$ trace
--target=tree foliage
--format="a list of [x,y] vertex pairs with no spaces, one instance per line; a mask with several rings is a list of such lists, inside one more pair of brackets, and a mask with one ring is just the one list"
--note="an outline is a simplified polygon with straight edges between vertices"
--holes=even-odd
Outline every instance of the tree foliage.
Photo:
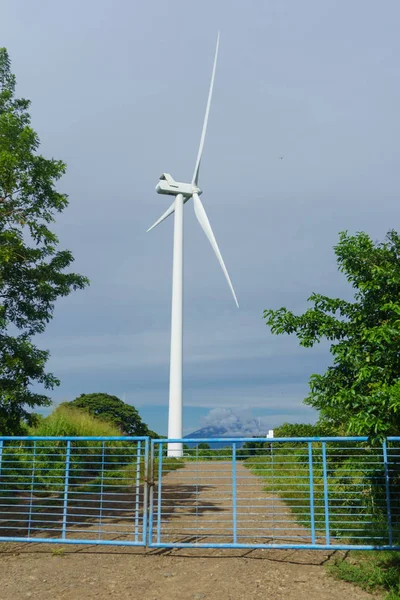
[[275,429],[274,430],[274,437],[279,438],[312,437],[316,437],[332,435],[334,432],[327,427],[320,423],[315,425],[311,424],[291,423],[284,423]]
[[55,219],[55,215],[65,209],[68,203],[66,195],[57,191],[55,184],[65,172],[65,164],[59,160],[47,159],[38,153],[39,138],[30,125],[29,100],[15,98],[16,77],[11,73],[9,56],[5,48],[0,48],[0,433],[11,434],[20,432],[23,421],[30,421],[30,408],[47,405],[51,402],[46,395],[32,392],[31,386],[34,382],[40,384],[46,389],[51,389],[60,382],[50,373],[46,373],[45,368],[49,353],[36,347],[32,341],[32,336],[42,333],[53,315],[54,303],[58,297],[67,295],[73,290],[84,288],[89,283],[86,278],[78,274],[65,272],[73,260],[71,252],[58,250],[58,238],[48,227]]
[[400,411],[400,236],[393,230],[388,232],[384,241],[374,243],[366,233],[361,232],[353,236],[345,232],[341,232],[339,242],[334,248],[339,268],[354,289],[353,302],[314,293],[309,299],[313,306],[303,314],[298,316],[284,308],[264,311],[265,319],[273,334],[296,334],[302,346],[311,347],[322,339],[330,340],[333,363],[324,374],[313,374],[310,380],[310,393],[304,401],[318,410],[323,421],[339,428],[345,426],[346,433],[378,437],[389,434],[399,434]]
[[61,404],[64,406],[84,410],[93,416],[109,422],[116,426],[120,430],[122,435],[137,436],[144,436],[149,435],[157,438],[156,434],[148,429],[147,425],[143,422],[138,412],[135,407],[124,402],[115,396],[104,393],[92,393],[90,394],[82,394],[74,400],[70,402]]
[[199,450],[210,450],[211,448],[209,444],[204,442],[200,442],[197,447],[198,447]]

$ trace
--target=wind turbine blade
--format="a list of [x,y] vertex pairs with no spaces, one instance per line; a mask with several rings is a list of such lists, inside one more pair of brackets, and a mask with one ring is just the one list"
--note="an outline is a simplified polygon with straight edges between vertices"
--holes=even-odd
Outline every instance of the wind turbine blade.
[[230,288],[237,307],[239,306],[235,292],[227,270],[218,246],[214,235],[208,218],[203,205],[198,194],[194,193],[193,198],[194,208],[195,214],[213,249],[221,266],[223,272],[225,276]]
[[209,92],[204,120],[198,153],[194,172],[192,182],[192,184],[198,185],[199,172],[202,155],[204,144],[208,121],[211,102],[213,90],[216,68],[218,55],[220,33],[218,32],[216,48],[215,54],[212,74]]
[[174,202],[172,204],[158,220],[146,231],[148,232],[150,231],[158,225],[175,211],[175,199]]

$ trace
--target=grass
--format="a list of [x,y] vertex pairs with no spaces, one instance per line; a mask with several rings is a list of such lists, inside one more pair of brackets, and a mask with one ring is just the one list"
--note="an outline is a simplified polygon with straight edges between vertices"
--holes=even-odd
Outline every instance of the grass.
[[[45,495],[49,492],[63,492],[65,474],[67,445],[65,441],[40,441],[36,443],[27,441],[9,441],[3,446],[0,496],[13,498],[17,490],[25,492],[35,488],[35,495]],[[71,442],[69,480],[75,485],[88,479],[94,479],[106,465],[106,469],[115,471],[133,461],[137,450],[136,443],[88,441]],[[96,418],[82,411],[61,406],[46,418],[40,420],[37,425],[29,431],[30,435],[47,437],[52,436],[82,436],[99,437],[120,436],[120,431],[114,425]]]
[[[361,454],[352,449],[342,452],[333,448],[328,462],[330,522],[332,536],[343,542],[367,543],[375,537],[382,541],[387,541],[387,520],[385,491],[381,465],[374,448],[364,448]],[[286,449],[276,449],[272,455],[249,457],[244,464],[255,474],[265,480],[265,490],[276,493],[290,508],[298,523],[306,527],[310,526],[309,466],[306,445],[287,444]],[[400,552],[388,551],[352,551],[344,557],[338,558],[327,567],[330,574],[337,578],[354,584],[370,592],[386,591],[385,600],[400,600]],[[316,534],[324,536],[324,495],[321,453],[316,443],[313,447],[313,475]],[[391,496],[392,508],[398,507],[399,497]]]
[[121,436],[120,430],[115,426],[106,421],[96,418],[81,410],[60,406],[52,413],[47,417],[42,419],[37,426],[32,428],[29,433],[33,436],[92,436],[96,437],[105,436]]
[[354,551],[344,558],[337,558],[333,564],[327,566],[328,572],[336,578],[356,585],[369,592],[380,591],[386,591],[385,600],[400,600],[400,553],[383,551],[371,552]]
[[[353,539],[366,544],[373,539],[387,539],[386,505],[383,474],[374,449],[364,449],[362,454],[352,455],[353,449],[348,449],[341,455],[339,450],[331,448],[331,458],[328,462],[329,492],[329,516],[331,536],[344,542]],[[256,475],[265,480],[265,491],[274,492],[286,503],[293,513],[298,523],[309,529],[311,520],[310,499],[310,476],[308,460],[308,450],[305,444],[298,443],[275,448],[273,453],[248,458],[244,464]],[[313,448],[313,487],[316,534],[322,536],[325,530],[324,486],[323,479],[322,450],[315,444]]]
[[[67,443],[63,441],[40,441],[36,443],[28,441],[10,441],[3,447],[0,497],[5,498],[11,503],[18,502],[17,492],[28,493],[33,489],[35,497],[46,496],[50,493],[58,495],[64,492],[66,464]],[[70,447],[69,482],[75,492],[87,492],[98,493],[102,490],[107,492],[136,485],[137,475],[136,457],[138,449],[137,443],[121,441],[95,441],[90,439],[86,441],[72,441]],[[31,429],[29,434],[38,436],[99,437],[120,436],[120,431],[114,425],[94,417],[83,411],[60,406],[52,414],[38,422],[37,426]],[[184,466],[182,461],[165,457],[163,461],[163,474]],[[142,453],[140,464],[140,482],[144,482],[145,472],[144,457]],[[156,460],[154,477],[158,476],[158,464]]]
[[232,459],[232,447],[229,446],[227,447],[215,449],[214,448],[206,449],[197,449],[196,447],[188,449],[184,448],[183,455],[185,460],[189,462],[219,461],[224,461]]

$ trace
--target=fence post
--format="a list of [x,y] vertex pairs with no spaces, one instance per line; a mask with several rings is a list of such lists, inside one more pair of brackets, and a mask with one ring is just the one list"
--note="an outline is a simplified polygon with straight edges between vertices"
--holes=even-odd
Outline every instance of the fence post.
[[29,509],[28,522],[28,537],[30,537],[33,506],[33,498],[34,484],[35,474],[36,452],[36,441],[33,441],[32,465],[31,474],[31,489]]
[[135,492],[136,496],[135,505],[135,541],[138,542],[139,524],[139,511],[140,505],[139,507],[140,484],[140,474],[141,452],[141,441],[138,441],[137,443],[136,462],[137,460],[136,469],[136,485]]
[[147,437],[144,443],[144,452],[143,479],[144,482],[143,487],[143,500],[142,509],[143,513],[142,520],[142,541],[146,546],[148,543],[148,513],[150,509],[149,502],[149,488],[150,486],[149,481],[151,481],[152,474],[151,471],[149,473],[149,444],[151,438]]
[[157,489],[158,493],[157,508],[157,543],[160,543],[161,531],[161,518],[162,496],[162,471],[163,449],[163,442],[159,442],[159,454],[158,475],[158,479],[157,483],[158,487]]
[[328,485],[327,470],[326,444],[326,443],[324,440],[322,443],[323,473],[323,477],[324,499],[325,525],[325,529],[326,543],[328,546],[330,543],[330,534],[329,511]]
[[236,460],[236,442],[233,442],[232,447],[232,502],[233,524],[233,543],[236,544],[237,542],[237,483]]
[[100,494],[99,517],[99,521],[98,540],[101,540],[102,526],[103,507],[104,485],[104,481],[105,459],[105,441],[103,441],[101,446],[102,450],[101,458],[102,456],[101,469]]
[[3,440],[0,440],[0,491],[1,489],[1,482],[2,464],[3,446]]
[[311,532],[312,544],[315,544],[315,525],[314,502],[314,494],[313,471],[313,461],[312,442],[308,442],[308,447],[309,469],[309,475],[310,497],[310,510]]
[[66,463],[65,470],[64,491],[63,510],[62,533],[62,539],[66,538],[67,517],[68,501],[69,474],[70,466],[70,458],[71,442],[72,441],[68,440],[66,450]]
[[388,523],[389,545],[391,546],[393,545],[392,522],[391,508],[390,491],[390,478],[388,465],[387,446],[387,442],[383,441],[382,447],[383,451],[383,455],[385,476],[386,497],[387,515]]
[[[153,540],[154,507],[154,454],[155,456],[154,442],[155,441],[151,440],[150,455],[150,461],[148,466],[148,457],[146,458],[145,473],[146,482],[145,491],[145,506],[147,506],[146,496],[148,492],[147,491],[149,488],[149,499],[148,503],[149,507],[149,518],[148,533],[145,534],[147,538],[145,541],[150,545],[152,544]],[[147,512],[145,512],[145,516],[147,520]],[[151,482],[148,485],[147,481]],[[149,471],[147,470],[149,465]]]

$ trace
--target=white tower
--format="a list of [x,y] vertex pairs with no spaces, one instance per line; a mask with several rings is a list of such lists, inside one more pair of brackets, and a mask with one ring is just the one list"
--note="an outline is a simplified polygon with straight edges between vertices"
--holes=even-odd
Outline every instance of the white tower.
[[[162,174],[156,188],[157,193],[174,196],[174,201],[164,214],[150,227],[148,232],[174,212],[173,265],[172,288],[171,348],[170,359],[169,416],[168,423],[168,439],[182,439],[182,407],[183,341],[183,208],[185,203],[192,199],[195,214],[217,257],[230,288],[237,306],[239,306],[232,284],[203,205],[200,199],[202,191],[198,186],[199,174],[213,90],[219,45],[219,33],[217,43],[209,92],[197,159],[191,183],[176,182],[168,173]],[[168,456],[182,457],[182,442],[168,443]]]

